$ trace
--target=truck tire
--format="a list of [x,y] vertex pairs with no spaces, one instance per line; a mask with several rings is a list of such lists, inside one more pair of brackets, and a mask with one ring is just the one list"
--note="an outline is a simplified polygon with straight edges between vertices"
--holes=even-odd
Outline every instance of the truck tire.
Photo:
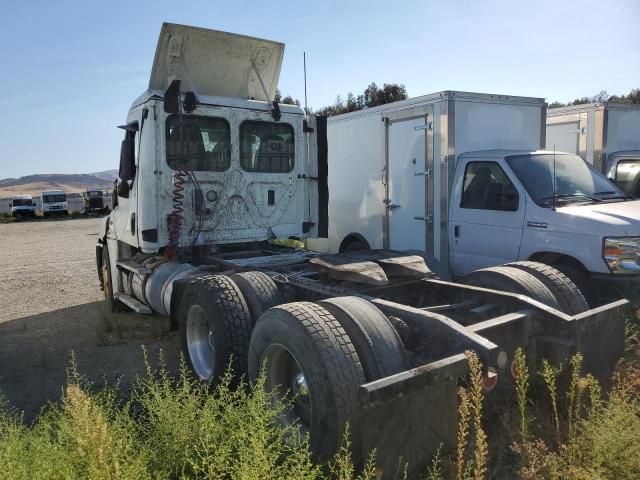
[[336,318],[344,329],[354,346],[363,368],[366,380],[369,382],[395,374],[405,370],[409,367],[409,361],[402,340],[387,317],[375,306],[369,302],[359,297],[348,296],[332,298],[318,302]]
[[256,271],[239,273],[232,275],[231,278],[240,289],[249,309],[253,327],[263,312],[274,306],[284,303],[282,296],[276,284],[269,276],[262,272]]
[[178,303],[177,315],[182,346],[189,366],[195,377],[204,381],[215,381],[221,378],[227,369],[231,360],[236,380],[247,371],[248,350],[251,332],[250,313],[238,286],[226,275],[208,275],[191,280],[185,285]]
[[539,280],[530,273],[526,271],[513,267],[507,266],[500,266],[477,270],[465,277],[463,283],[476,286],[518,294],[523,294],[546,305],[556,309],[560,309],[558,302],[552,292]]
[[598,306],[598,299],[590,283],[588,275],[585,270],[572,263],[561,262],[553,265],[553,267],[559,271],[574,283],[583,295],[588,305],[592,308]]
[[281,419],[286,425],[299,427],[302,440],[309,433],[311,448],[318,461],[328,461],[340,448],[346,422],[349,422],[352,438],[357,439],[359,412],[358,387],[365,382],[364,372],[355,348],[344,329],[334,316],[322,306],[308,302],[295,302],[274,307],[264,313],[257,323],[252,334],[249,358],[249,379],[255,383],[264,367],[264,388],[278,399],[290,399],[293,391],[293,400]]
[[110,258],[106,242],[102,249],[102,260],[101,269],[103,293],[109,309],[112,312],[122,311],[122,305],[114,296],[112,276],[110,265]]
[[506,264],[506,266],[520,269],[529,273],[535,277],[545,285],[554,295],[557,300],[560,310],[569,315],[575,315],[584,312],[590,308],[583,294],[574,282],[564,274],[552,266],[543,263],[527,261],[520,261]]

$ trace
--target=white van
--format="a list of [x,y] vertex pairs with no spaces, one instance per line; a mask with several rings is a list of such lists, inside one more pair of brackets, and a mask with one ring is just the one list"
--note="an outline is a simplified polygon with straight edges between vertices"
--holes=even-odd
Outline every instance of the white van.
[[10,204],[11,212],[12,216],[16,217],[23,216],[28,216],[32,217],[35,216],[36,205],[31,195],[13,195]]
[[54,190],[52,191],[45,191],[41,193],[41,203],[43,214],[46,217],[52,215],[57,215],[68,216],[68,208],[67,193],[63,191],[58,191]]
[[552,265],[566,274],[593,299],[594,282],[604,281],[608,285],[640,281],[640,203],[624,193],[603,175],[575,154],[544,151],[546,110],[543,99],[447,91],[328,118],[329,238],[309,240],[309,249],[331,253],[366,248],[414,249],[432,254],[451,277],[459,278],[477,269],[519,260],[534,260]]

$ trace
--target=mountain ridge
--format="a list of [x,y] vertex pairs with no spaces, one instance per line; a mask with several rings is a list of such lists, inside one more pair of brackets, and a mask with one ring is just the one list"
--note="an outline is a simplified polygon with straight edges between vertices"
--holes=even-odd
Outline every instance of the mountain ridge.
[[21,194],[39,195],[42,191],[49,190],[62,190],[72,193],[77,193],[85,190],[88,188],[100,188],[106,190],[113,188],[113,181],[118,177],[118,170],[104,170],[106,171],[78,174],[34,174],[16,178],[10,178],[0,179],[0,198],[12,197],[12,195]]

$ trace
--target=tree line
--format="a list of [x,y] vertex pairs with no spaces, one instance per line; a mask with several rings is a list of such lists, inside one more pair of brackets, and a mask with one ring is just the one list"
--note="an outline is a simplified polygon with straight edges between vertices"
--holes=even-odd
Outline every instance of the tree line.
[[[308,115],[322,115],[331,116],[369,108],[409,98],[404,84],[386,83],[380,87],[373,81],[362,93],[356,96],[350,91],[344,100],[339,94],[334,103],[315,110],[308,108]],[[565,103],[555,101],[548,104],[550,108],[570,106],[598,102],[606,102],[628,104],[640,104],[640,88],[635,88],[625,95],[609,95],[605,90],[594,96],[578,98],[571,102]],[[277,89],[275,99],[278,103],[300,105],[300,101],[288,95],[284,96]]]
[[573,100],[572,102],[564,103],[556,101],[550,103],[549,108],[563,107],[598,102],[606,102],[625,104],[640,104],[640,88],[634,88],[626,95],[608,95],[606,91],[602,91],[598,94],[592,97],[584,97]]
[[[381,88],[373,81],[364,91],[363,93],[356,96],[351,92],[348,93],[346,99],[342,99],[339,94],[336,100],[332,105],[328,105],[316,110],[308,108],[307,113],[311,115],[322,115],[331,116],[369,108],[406,99],[408,96],[405,86],[401,84],[385,83]],[[281,92],[277,89],[275,100],[280,103],[296,105],[300,105],[300,101],[291,97],[290,95],[282,96]]]

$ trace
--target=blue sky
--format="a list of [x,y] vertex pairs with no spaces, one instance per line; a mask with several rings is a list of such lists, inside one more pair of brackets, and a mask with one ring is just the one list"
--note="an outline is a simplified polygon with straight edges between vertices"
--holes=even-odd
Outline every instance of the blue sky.
[[281,92],[303,99],[302,51],[307,51],[309,105],[317,108],[335,101],[337,94],[360,93],[371,81],[404,83],[411,97],[447,89],[544,97],[564,101],[601,92],[624,93],[640,86],[640,0],[609,0],[519,1],[515,0],[365,1],[283,2],[236,1],[30,1],[4,0],[0,17],[0,146],[0,179],[36,173],[80,173],[117,168],[121,132],[114,127],[124,122],[131,101],[146,89],[160,26],[164,20],[278,40],[287,44],[280,82]]

